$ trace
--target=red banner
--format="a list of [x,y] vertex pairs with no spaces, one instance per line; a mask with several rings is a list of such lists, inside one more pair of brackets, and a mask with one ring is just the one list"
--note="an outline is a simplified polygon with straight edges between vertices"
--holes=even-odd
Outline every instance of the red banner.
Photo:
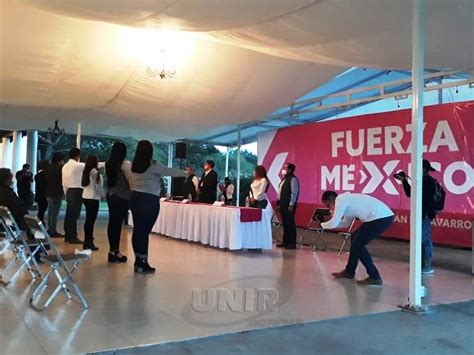
[[[397,214],[396,221],[386,236],[409,239],[409,200],[403,192],[401,184],[391,176],[402,169],[410,175],[411,110],[400,111],[381,113],[291,127],[260,135],[258,140],[259,160],[267,169],[272,187],[269,191],[270,200],[276,200],[276,188],[280,179],[280,170],[285,162],[293,162],[296,166],[295,174],[299,177],[301,185],[297,222],[299,226],[306,226],[315,207],[320,204],[322,192],[326,190],[359,192],[372,195],[387,203]],[[437,171],[432,174],[446,190],[446,202],[444,211],[433,221],[433,242],[464,247],[471,247],[471,230],[474,217],[474,171],[473,167],[474,147],[474,101],[424,107],[424,158],[429,160]]]

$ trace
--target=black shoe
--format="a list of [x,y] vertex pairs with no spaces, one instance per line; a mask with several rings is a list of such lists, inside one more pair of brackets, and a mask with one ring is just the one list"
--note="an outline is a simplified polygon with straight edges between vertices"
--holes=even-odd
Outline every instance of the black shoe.
[[83,250],[89,249],[93,251],[95,251],[99,250],[99,247],[98,247],[93,243],[88,244],[90,243],[84,243],[83,246]]
[[127,257],[119,253],[110,253],[109,251],[108,258],[108,262],[111,263],[124,263],[127,261]]
[[293,250],[296,249],[296,245],[287,245],[289,246],[285,246],[285,249],[289,250]]
[[65,239],[65,242],[71,244],[83,244],[84,242],[77,238],[75,239],[71,239],[69,240]]
[[275,247],[281,248],[285,248],[285,244],[284,243],[280,243],[275,245],[277,246]]
[[135,273],[142,274],[150,274],[155,272],[157,270],[148,264],[147,259],[137,259],[135,263],[134,269]]
[[54,233],[56,234],[50,234],[51,238],[65,238],[65,236],[59,233]]
[[331,273],[337,279],[354,279],[355,277],[355,276],[348,273],[344,270],[340,272]]

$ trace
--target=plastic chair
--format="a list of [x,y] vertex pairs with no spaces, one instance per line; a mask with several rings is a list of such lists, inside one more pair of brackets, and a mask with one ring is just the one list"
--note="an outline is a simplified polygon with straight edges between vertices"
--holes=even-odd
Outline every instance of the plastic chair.
[[[8,208],[0,205],[0,225],[4,228],[5,239],[2,244],[2,251],[4,254],[7,250],[11,250],[14,254],[14,258],[8,263],[0,274],[0,282],[6,285],[14,281],[24,270],[28,270],[32,278],[35,279],[39,276],[41,278],[43,277],[36,259],[37,252],[38,254],[42,247],[34,240],[29,240],[26,235],[19,227],[13,216]],[[8,276],[11,272],[13,274],[9,279]]]
[[[30,305],[36,310],[41,311],[48,307],[60,292],[63,291],[68,299],[72,299],[72,296],[76,296],[82,304],[85,309],[88,309],[88,303],[78,285],[73,278],[72,274],[76,271],[80,263],[90,259],[90,255],[67,253],[61,253],[53,242],[42,222],[36,217],[26,215],[25,218],[27,225],[40,245],[49,244],[50,249],[47,255],[43,257],[44,262],[50,264],[50,269],[33,293],[30,299]],[[41,302],[43,294],[48,287],[50,278],[54,275],[59,283],[46,300]]]

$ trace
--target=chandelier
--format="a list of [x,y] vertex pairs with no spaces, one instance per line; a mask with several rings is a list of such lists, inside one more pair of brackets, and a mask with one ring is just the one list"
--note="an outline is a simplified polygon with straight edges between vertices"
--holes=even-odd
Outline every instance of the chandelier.
[[56,120],[53,128],[51,127],[50,126],[47,130],[48,133],[55,134],[63,134],[65,133],[65,129],[61,128],[59,128],[59,120]]
[[172,78],[176,75],[176,71],[170,66],[167,53],[164,49],[161,49],[158,57],[156,60],[156,65],[146,65],[146,72],[149,76],[154,77],[159,76],[161,79]]

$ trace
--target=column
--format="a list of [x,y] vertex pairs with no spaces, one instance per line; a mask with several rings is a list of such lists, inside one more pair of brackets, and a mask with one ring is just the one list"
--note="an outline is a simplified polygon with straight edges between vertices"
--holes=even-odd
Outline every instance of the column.
[[12,148],[13,146],[11,142],[9,137],[6,137],[2,138],[2,153],[1,162],[0,166],[2,167],[11,169],[12,167]]
[[238,137],[237,158],[237,175],[236,196],[236,205],[240,207],[240,185],[241,165],[241,147],[242,143],[241,134],[241,128],[239,124],[238,126]]
[[227,147],[226,153],[225,168],[225,177],[229,176],[229,159],[230,147]]
[[36,174],[37,170],[38,152],[38,131],[36,130],[31,130],[33,131],[28,131],[27,136],[27,149],[26,162],[30,165],[32,173]]
[[80,121],[77,125],[77,129],[76,146],[77,148],[81,149],[81,145],[82,131],[82,125]]
[[[173,162],[173,145],[174,144],[170,143],[168,145],[168,167],[171,168],[172,168]],[[168,181],[167,188],[167,192],[168,196],[171,196],[172,188],[172,177],[167,177]]]
[[21,170],[23,165],[26,161],[22,161],[22,132],[20,131],[15,131],[13,132],[12,153],[12,171],[14,175],[15,175],[17,171]]

